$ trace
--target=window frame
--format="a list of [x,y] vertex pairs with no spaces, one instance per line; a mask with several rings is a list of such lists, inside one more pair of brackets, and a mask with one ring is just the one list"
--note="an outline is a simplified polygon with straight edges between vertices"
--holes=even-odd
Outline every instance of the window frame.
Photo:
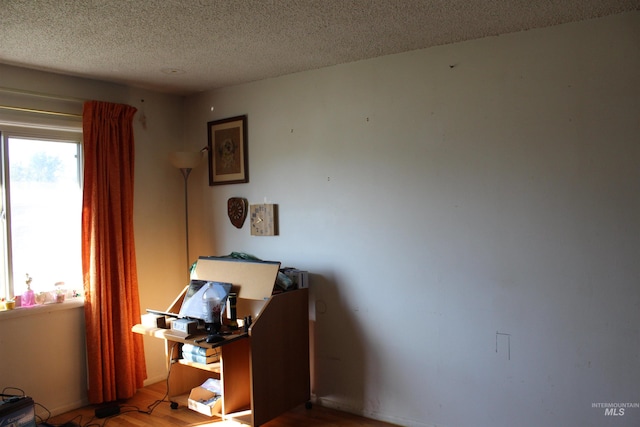
[[7,299],[15,299],[15,282],[12,267],[12,250],[10,193],[11,189],[9,178],[9,164],[10,160],[7,151],[10,138],[40,140],[76,144],[78,159],[78,182],[82,190],[83,184],[83,175],[84,161],[82,145],[82,127],[65,127],[28,125],[27,126],[0,123],[0,236],[2,248],[0,251],[3,255],[0,261],[4,265],[2,271],[5,277],[0,277],[3,288],[0,292],[0,297],[4,296]]

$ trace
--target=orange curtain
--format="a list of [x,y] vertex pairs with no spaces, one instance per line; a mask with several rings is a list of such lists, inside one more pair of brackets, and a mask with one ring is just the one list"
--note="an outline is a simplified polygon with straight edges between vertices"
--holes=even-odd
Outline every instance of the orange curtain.
[[83,114],[84,158],[84,183],[82,219],[82,258],[85,298],[85,310],[89,387],[88,397],[91,403],[101,403],[131,397],[143,384],[146,374],[142,337],[131,332],[131,327],[140,321],[140,311],[135,254],[133,221],[134,156],[133,119],[136,109],[130,106],[96,101],[85,102]]

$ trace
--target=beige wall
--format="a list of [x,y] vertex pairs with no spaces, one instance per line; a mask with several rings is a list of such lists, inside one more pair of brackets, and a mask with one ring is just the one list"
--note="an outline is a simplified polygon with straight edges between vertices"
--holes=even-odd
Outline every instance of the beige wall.
[[[195,147],[206,139],[206,121],[247,113],[250,184],[208,187],[203,169],[193,182],[201,196],[194,204],[192,253],[217,254],[244,251],[312,272],[312,318],[315,322],[313,391],[319,402],[407,426],[486,426],[603,425],[604,410],[591,409],[592,402],[636,401],[639,381],[640,255],[640,120],[640,13],[449,45],[312,71],[200,94],[188,99],[185,131]],[[280,237],[251,237],[248,226],[237,231],[226,217],[226,199],[241,195],[256,204],[266,199],[279,204]],[[623,420],[629,426],[640,420],[640,409]]]
[[[86,361],[84,327],[84,312],[81,305],[69,303],[75,307],[62,310],[56,305],[31,309],[31,314],[19,317],[17,312],[6,314],[0,312],[0,391],[7,387],[15,387],[22,390],[35,401],[56,414],[79,407],[87,403],[86,392]],[[8,389],[7,394],[19,394],[17,390]],[[47,416],[41,408],[37,408],[37,414]]]

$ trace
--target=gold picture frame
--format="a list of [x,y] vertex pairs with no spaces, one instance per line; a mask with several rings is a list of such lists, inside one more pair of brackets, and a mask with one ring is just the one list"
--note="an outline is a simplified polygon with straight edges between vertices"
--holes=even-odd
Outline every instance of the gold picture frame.
[[247,119],[247,115],[242,115],[208,122],[208,147],[209,181],[209,186],[225,184],[245,183],[249,182],[248,167],[248,158]]

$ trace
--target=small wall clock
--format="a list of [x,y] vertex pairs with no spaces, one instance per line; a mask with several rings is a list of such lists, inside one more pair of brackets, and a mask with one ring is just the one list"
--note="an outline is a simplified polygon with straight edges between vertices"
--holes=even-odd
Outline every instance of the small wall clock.
[[278,234],[277,205],[273,204],[256,204],[254,205],[250,205],[250,213],[251,235],[262,236],[273,236]]
[[242,228],[247,215],[248,202],[245,198],[233,197],[228,199],[228,215],[231,222],[236,228]]

